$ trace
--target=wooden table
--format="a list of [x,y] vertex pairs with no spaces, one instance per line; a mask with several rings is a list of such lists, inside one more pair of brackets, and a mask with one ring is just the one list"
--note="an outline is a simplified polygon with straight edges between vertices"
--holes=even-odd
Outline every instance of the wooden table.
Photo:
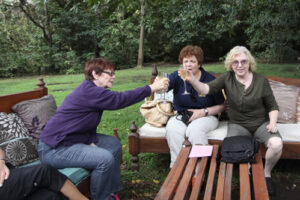
[[[233,170],[234,164],[222,162],[216,162],[216,158],[218,153],[219,147],[218,145],[213,145],[213,152],[211,157],[195,158],[188,158],[192,146],[184,146],[181,150],[173,166],[156,197],[155,200],[182,199],[200,199],[200,192],[202,192],[203,199],[207,200],[212,199],[220,200],[221,199],[231,199],[231,190]],[[256,155],[256,159],[257,163],[251,165],[253,173],[249,174],[249,167],[248,163],[239,164],[239,171],[240,193],[240,200],[247,200],[253,199],[260,200],[265,200],[269,199],[264,173],[262,159],[259,151]],[[219,175],[216,177],[217,170]],[[214,186],[217,188],[214,190]]]

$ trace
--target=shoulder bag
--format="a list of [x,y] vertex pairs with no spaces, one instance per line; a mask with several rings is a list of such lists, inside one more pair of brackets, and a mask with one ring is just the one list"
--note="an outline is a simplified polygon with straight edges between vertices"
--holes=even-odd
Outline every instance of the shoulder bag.
[[168,120],[171,116],[175,115],[175,113],[173,110],[173,106],[171,101],[165,100],[158,100],[148,101],[146,98],[144,104],[141,105],[140,110],[140,111],[146,122],[156,127],[161,127],[166,125]]

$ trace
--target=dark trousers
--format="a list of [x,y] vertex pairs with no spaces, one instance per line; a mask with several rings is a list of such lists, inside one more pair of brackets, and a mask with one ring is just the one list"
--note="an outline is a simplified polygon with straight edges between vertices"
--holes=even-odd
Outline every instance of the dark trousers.
[[55,169],[49,166],[41,164],[42,165],[38,165],[27,167],[10,169],[10,174],[7,180],[5,180],[3,185],[0,189],[0,200],[19,200],[23,199],[30,200],[60,200],[65,198],[60,192],[60,190],[67,179],[67,177],[59,172]]

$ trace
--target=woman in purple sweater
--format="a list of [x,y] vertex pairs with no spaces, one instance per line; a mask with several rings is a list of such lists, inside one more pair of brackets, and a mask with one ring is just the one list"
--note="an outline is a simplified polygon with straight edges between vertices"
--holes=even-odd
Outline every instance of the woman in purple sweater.
[[166,90],[168,87],[168,79],[164,79],[157,81],[151,85],[124,92],[119,92],[108,90],[113,84],[115,78],[114,65],[107,60],[102,58],[96,58],[86,62],[84,71],[85,75],[85,80],[70,94],[65,99],[54,115],[47,124],[42,133],[38,147],[39,156],[41,161],[56,168],[63,168],[76,167],[85,168],[91,171],[91,178],[90,191],[91,199],[102,200],[108,199],[117,192],[122,189],[120,170],[121,145],[118,139],[112,136],[96,133],[96,129],[100,122],[102,114],[104,110],[117,110],[134,104],[142,100],[153,92],[161,90]]

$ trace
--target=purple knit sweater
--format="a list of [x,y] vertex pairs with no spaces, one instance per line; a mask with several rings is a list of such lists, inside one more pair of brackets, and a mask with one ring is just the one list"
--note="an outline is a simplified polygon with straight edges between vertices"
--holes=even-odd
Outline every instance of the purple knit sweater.
[[115,92],[101,87],[97,87],[92,81],[84,80],[72,93],[67,96],[52,118],[48,122],[41,135],[40,139],[45,143],[54,148],[60,145],[68,146],[79,143],[89,144],[93,142],[97,143],[96,131],[97,127],[101,120],[102,114],[104,110],[117,110],[136,103],[151,95],[151,90],[149,86],[145,86],[137,89],[123,92]]

